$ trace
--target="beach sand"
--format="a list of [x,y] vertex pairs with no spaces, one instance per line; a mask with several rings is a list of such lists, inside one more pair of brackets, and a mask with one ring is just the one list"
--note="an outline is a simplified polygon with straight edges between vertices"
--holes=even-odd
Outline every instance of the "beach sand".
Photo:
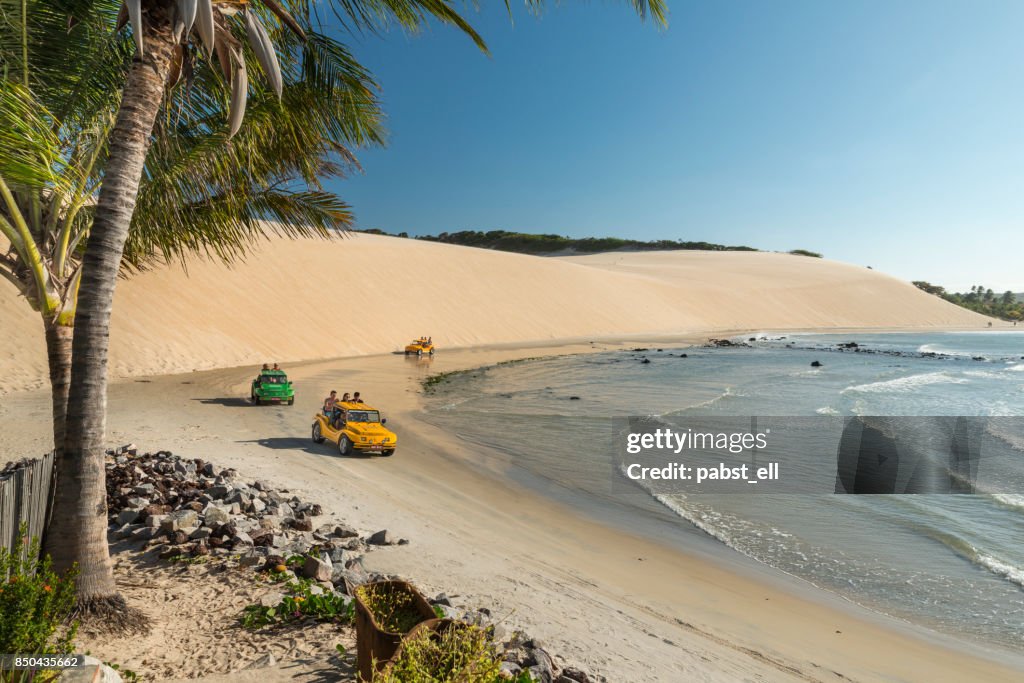
[[[123,379],[111,385],[108,428],[110,445],[135,442],[142,451],[165,449],[238,469],[245,478],[269,480],[322,504],[327,512],[370,532],[384,527],[412,543],[376,551],[366,558],[369,568],[412,578],[428,595],[445,590],[456,604],[486,608],[539,638],[564,661],[605,674],[612,681],[1020,681],[1024,660],[1007,653],[988,652],[873,614],[799,582],[725,553],[690,551],[606,526],[556,501],[511,484],[500,470],[484,471],[467,443],[420,420],[420,382],[428,375],[540,355],[625,348],[603,338],[697,341],[722,330],[924,327],[982,327],[986,320],[874,271],[827,261],[774,254],[725,253],[619,254],[561,259],[543,259],[363,235],[340,244],[280,243],[233,271],[211,264],[193,265],[189,281],[175,269],[154,271],[120,284],[112,364]],[[0,451],[8,460],[48,449],[48,395],[25,387],[41,382],[29,316],[0,289],[0,309],[5,330],[13,322],[18,346],[5,348],[1,372],[9,393],[0,404]],[[309,438],[310,419],[328,390],[359,391],[386,415],[402,442],[392,458],[341,458],[329,444],[313,445]],[[299,389],[295,407],[248,406],[248,383],[260,362],[282,360]],[[432,361],[390,354],[418,334],[432,334],[440,349]],[[144,604],[167,633],[189,628],[189,611],[169,612]],[[205,649],[221,671],[230,651]],[[242,363],[246,366],[172,375],[157,374]],[[338,360],[297,362],[304,357],[375,354]],[[261,680],[287,680],[284,669],[261,674]],[[200,672],[200,663],[182,663],[184,677]],[[269,320],[278,325],[278,333],[259,332]],[[99,646],[117,654],[117,642]]]

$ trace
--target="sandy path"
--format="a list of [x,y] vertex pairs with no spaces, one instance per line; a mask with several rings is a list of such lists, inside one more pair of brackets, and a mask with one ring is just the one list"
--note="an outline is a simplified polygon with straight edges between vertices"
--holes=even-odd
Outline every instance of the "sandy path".
[[[1024,659],[975,651],[950,639],[922,634],[739,560],[732,562],[624,534],[580,516],[566,508],[466,465],[476,456],[456,438],[418,420],[418,380],[429,374],[552,352],[548,349],[502,348],[442,352],[430,363],[390,355],[303,364],[287,368],[300,387],[296,406],[253,408],[243,401],[252,369],[223,370],[116,383],[111,391],[111,443],[135,442],[143,449],[168,449],[237,469],[248,478],[263,478],[294,490],[367,531],[387,527],[413,543],[376,552],[366,558],[369,567],[414,578],[428,593],[444,590],[468,606],[486,606],[524,626],[569,661],[602,671],[615,681],[966,681],[1019,681],[1024,673]],[[395,457],[372,459],[339,458],[328,445],[314,446],[308,439],[310,417],[328,389],[359,390],[386,414],[403,441]],[[10,395],[0,416],[0,449],[41,450],[46,444],[45,397],[40,391]],[[563,352],[591,350],[590,344],[559,349]]]

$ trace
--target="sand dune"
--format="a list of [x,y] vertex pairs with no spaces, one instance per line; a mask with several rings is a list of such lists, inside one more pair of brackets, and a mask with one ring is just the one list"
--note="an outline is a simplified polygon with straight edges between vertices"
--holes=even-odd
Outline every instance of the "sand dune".
[[[921,292],[909,284],[865,268],[825,260],[771,253],[723,252],[613,253],[582,257],[546,258],[363,234],[337,241],[274,239],[242,263],[229,268],[217,262],[193,261],[187,274],[177,265],[141,274],[119,284],[114,314],[111,359],[113,376],[151,375],[274,361],[285,362],[394,351],[415,335],[431,334],[440,348],[581,338],[670,335],[715,330],[902,327],[981,327],[988,320]],[[8,338],[19,340],[0,351],[0,392],[43,385],[47,373],[40,321],[6,282],[0,282],[0,326]]]

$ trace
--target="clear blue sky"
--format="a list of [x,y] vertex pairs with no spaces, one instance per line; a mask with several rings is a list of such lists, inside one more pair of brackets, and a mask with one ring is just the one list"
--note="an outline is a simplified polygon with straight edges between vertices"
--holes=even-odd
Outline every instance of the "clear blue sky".
[[388,148],[361,152],[364,173],[334,187],[356,209],[360,227],[421,234],[472,229],[502,229],[570,235],[703,240],[775,250],[807,248],[908,279],[924,279],[962,291],[973,284],[1024,292],[1024,3],[1018,0],[754,1],[672,2],[669,29],[638,21],[624,3],[565,1],[534,18],[514,2],[514,27],[500,2],[484,0],[485,10],[467,12],[493,50],[489,59],[453,29],[441,27],[410,37],[398,32],[355,40],[353,50],[381,81],[390,134]]

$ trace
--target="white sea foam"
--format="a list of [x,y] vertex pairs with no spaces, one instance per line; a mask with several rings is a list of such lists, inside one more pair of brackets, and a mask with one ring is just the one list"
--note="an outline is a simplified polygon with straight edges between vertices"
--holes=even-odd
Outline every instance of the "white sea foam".
[[875,393],[910,393],[923,386],[938,384],[967,384],[969,380],[959,377],[952,376],[945,372],[933,372],[907,376],[889,380],[858,385],[853,385],[842,390],[843,394],[852,392]]
[[1002,494],[996,493],[990,495],[1003,506],[1024,511],[1024,495],[1014,494]]
[[1015,364],[1017,365],[1012,365],[1004,369],[1009,372],[1024,372],[1024,364]]
[[841,413],[837,410],[829,406],[825,406],[816,409],[815,412],[822,415],[838,415]]
[[995,574],[1001,576],[1018,585],[1024,588],[1024,569],[1015,566],[1002,561],[989,555],[979,553],[976,558],[976,562],[983,567]]
[[948,348],[937,344],[928,343],[919,346],[917,350],[920,353],[932,353],[950,356],[971,357],[971,353]]

